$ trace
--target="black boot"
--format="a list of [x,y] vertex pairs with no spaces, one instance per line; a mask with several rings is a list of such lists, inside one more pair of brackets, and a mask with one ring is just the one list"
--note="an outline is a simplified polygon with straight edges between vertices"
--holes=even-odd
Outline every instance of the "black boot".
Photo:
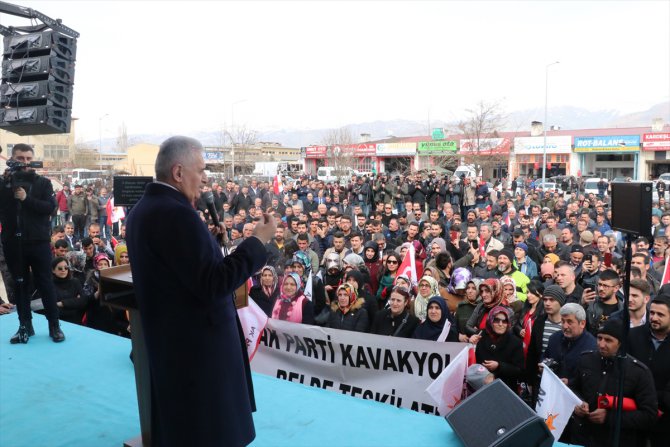
[[27,327],[23,324],[22,323],[19,327],[18,331],[10,338],[10,343],[13,344],[23,343],[24,344],[28,343],[29,337],[29,332]]
[[60,327],[58,319],[57,321],[49,322],[49,334],[53,341],[57,343],[65,340],[65,337]]
[[32,320],[27,320],[24,324],[25,328],[26,327],[28,334],[28,336],[34,336],[35,334],[34,329],[32,324]]

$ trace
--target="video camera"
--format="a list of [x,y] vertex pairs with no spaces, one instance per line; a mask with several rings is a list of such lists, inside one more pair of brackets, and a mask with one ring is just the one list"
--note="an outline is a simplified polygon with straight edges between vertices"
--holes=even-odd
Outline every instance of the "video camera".
[[43,161],[33,161],[29,163],[18,162],[18,161],[9,158],[6,162],[6,166],[10,173],[16,172],[25,167],[36,169],[43,169]]

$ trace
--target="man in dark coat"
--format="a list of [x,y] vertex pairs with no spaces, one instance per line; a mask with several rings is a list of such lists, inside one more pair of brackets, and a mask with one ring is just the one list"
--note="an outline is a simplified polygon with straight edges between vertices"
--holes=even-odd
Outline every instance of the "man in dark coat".
[[255,406],[248,359],[232,293],[266,262],[265,244],[274,233],[274,221],[266,216],[257,224],[253,234],[237,247],[234,253],[224,258],[220,248],[192,207],[199,194],[199,187],[206,183],[205,165],[201,154],[202,146],[197,140],[185,137],[172,137],[161,145],[156,161],[156,182],[148,185],[142,198],[129,214],[127,239],[134,283],[145,335],[152,383],[152,446],[210,445],[241,446],[251,443],[255,436],[252,415]]
[[656,422],[654,427],[649,434],[652,447],[659,447],[667,444],[670,434],[670,295],[659,295],[652,302],[646,317],[650,320],[645,324],[631,329],[629,335],[629,354],[644,363],[651,371],[655,385],[659,409],[664,414]]

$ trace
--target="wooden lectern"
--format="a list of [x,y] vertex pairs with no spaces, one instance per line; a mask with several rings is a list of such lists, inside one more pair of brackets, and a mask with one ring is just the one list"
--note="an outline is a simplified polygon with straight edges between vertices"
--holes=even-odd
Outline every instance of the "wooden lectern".
[[[101,270],[100,274],[101,304],[105,304],[113,308],[128,311],[130,322],[133,358],[140,422],[141,434],[133,439],[124,442],[124,447],[151,447],[151,380],[146,347],[139,310],[135,297],[131,272],[129,264]],[[247,284],[246,282],[235,291],[236,308],[246,307],[248,303],[248,295]]]

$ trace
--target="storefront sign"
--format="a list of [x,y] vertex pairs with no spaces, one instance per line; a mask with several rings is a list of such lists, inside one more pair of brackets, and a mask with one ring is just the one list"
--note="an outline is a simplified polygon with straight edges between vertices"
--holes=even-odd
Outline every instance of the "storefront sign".
[[327,146],[307,146],[309,147],[305,147],[305,157],[303,158],[322,158],[326,157],[327,150]]
[[206,163],[207,162],[223,162],[225,153],[222,151],[203,151],[203,157]]
[[336,156],[357,157],[367,157],[376,155],[376,145],[374,144],[360,143],[362,144],[344,145],[337,145],[332,148],[332,155],[338,157]]
[[[541,137],[518,137],[514,139],[514,154],[543,154],[544,150],[544,137]],[[569,136],[548,136],[546,139],[546,152],[549,154],[570,154],[572,150],[571,145],[572,138]]]
[[250,365],[254,372],[363,399],[376,401],[429,414],[438,414],[437,408],[426,389],[459,353],[469,346],[463,343],[440,342],[365,334],[349,331],[330,329],[270,319],[262,334],[257,352]]
[[619,136],[605,136],[583,137],[575,137],[574,142],[575,152],[628,152],[639,151],[640,141],[639,135],[623,135]]
[[376,155],[380,157],[391,156],[414,156],[416,152],[416,143],[412,142],[404,142],[399,143],[384,143],[376,145]]
[[444,129],[440,128],[436,128],[432,130],[431,136],[433,140],[443,140],[445,137]]
[[648,151],[670,151],[670,133],[648,133],[643,135],[642,144],[643,150]]
[[443,141],[433,141],[419,142],[417,150],[419,155],[423,156],[436,155],[444,155],[450,153],[455,153],[457,150],[457,142],[455,141],[441,140]]
[[479,139],[460,139],[460,153],[467,155],[488,155],[509,154],[511,145],[511,140],[507,138],[483,138]]

